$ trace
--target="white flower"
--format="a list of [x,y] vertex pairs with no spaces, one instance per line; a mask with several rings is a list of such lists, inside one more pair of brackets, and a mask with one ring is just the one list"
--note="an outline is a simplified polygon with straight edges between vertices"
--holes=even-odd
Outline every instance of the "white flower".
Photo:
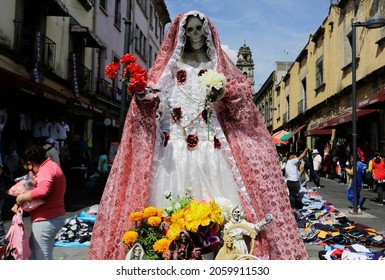
[[220,212],[226,217],[227,214],[230,214],[232,207],[233,209],[234,204],[229,199],[222,197],[218,197],[214,198],[215,203],[219,205],[222,211]]
[[181,209],[181,206],[179,202],[176,202],[175,205],[175,209],[177,210]]
[[165,191],[164,193],[164,197],[168,199],[169,198],[171,197],[172,193],[169,191]]
[[226,77],[221,73],[219,73],[211,69],[208,70],[200,76],[200,78],[203,84],[207,86],[209,88],[215,88],[216,90],[220,90],[225,86],[226,82]]

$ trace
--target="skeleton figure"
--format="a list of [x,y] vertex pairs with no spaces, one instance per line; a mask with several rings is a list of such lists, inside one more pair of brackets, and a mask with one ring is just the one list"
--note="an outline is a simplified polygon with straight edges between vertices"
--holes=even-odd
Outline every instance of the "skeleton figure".
[[[224,227],[224,233],[232,224],[243,224],[248,226],[258,234],[261,231],[267,229],[267,225],[273,220],[273,216],[270,214],[266,214],[264,218],[260,221],[255,224],[247,222],[245,218],[244,212],[240,205],[237,205],[232,208],[231,212],[231,216],[229,220]],[[247,245],[243,237],[250,234],[243,228],[234,228],[228,234],[234,237],[234,246],[240,251],[242,255],[249,254]]]
[[197,63],[205,62],[209,61],[209,59],[206,52],[207,46],[205,43],[205,36],[202,29],[203,25],[202,20],[198,17],[193,16],[189,16],[186,23],[186,43],[183,55],[182,56],[182,62],[189,64],[195,67]]
[[135,243],[134,245],[129,251],[126,256],[126,260],[146,260],[146,257],[145,252],[143,248],[140,243]]

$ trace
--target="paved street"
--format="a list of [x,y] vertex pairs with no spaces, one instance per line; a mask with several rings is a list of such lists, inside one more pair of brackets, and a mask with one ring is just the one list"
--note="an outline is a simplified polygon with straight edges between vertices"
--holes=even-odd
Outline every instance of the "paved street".
[[[325,188],[315,190],[322,196],[324,200],[328,201],[346,215],[350,219],[354,221],[368,226],[374,228],[378,232],[385,233],[385,206],[378,205],[375,201],[376,195],[374,192],[367,190],[362,190],[361,194],[364,201],[362,208],[363,211],[361,215],[357,214],[349,214],[349,203],[345,194],[347,189],[347,185],[337,183],[336,181],[329,179],[321,178],[321,185],[325,185]],[[78,214],[82,211],[86,211],[91,206],[98,202],[98,197],[82,194],[78,189],[69,189],[67,200],[67,216],[70,217]],[[88,248],[76,248],[54,247],[54,259],[71,260],[86,260],[87,256]],[[318,245],[313,245],[305,244],[311,260],[318,260],[318,252],[322,250],[324,246]],[[29,217],[24,218],[26,229],[30,231],[30,226]],[[7,230],[10,224],[9,220],[5,222]],[[311,186],[311,182],[307,184]]]

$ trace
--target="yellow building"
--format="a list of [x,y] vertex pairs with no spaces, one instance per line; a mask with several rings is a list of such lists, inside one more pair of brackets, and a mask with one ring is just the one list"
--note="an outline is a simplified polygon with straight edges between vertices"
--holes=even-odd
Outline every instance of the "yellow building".
[[[385,1],[364,1],[342,0],[335,4],[331,4],[328,15],[316,31],[309,36],[309,40],[287,72],[277,84],[273,94],[273,107],[278,109],[273,111],[273,133],[282,130],[293,131],[291,137],[287,139],[287,149],[299,150],[307,145],[322,152],[327,145],[331,145],[332,155],[342,157],[351,152],[352,124],[352,21],[365,22],[374,16],[385,16]],[[368,155],[375,151],[385,152],[385,125],[384,121],[385,81],[385,27],[374,29],[370,29],[360,26],[356,27],[356,67],[357,145]]]

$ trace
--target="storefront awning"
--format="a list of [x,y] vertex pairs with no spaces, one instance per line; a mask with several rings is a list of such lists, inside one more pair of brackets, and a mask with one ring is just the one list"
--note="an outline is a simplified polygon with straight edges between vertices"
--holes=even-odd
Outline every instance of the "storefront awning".
[[[319,128],[323,129],[326,128],[332,128],[345,123],[353,121],[352,120],[352,112],[349,112],[335,117],[331,119],[320,124],[319,123]],[[361,117],[362,116],[370,114],[377,112],[377,110],[375,109],[358,109],[356,113],[357,118]]]
[[46,15],[49,16],[53,16],[68,17],[69,15],[69,11],[65,5],[61,0],[47,0],[47,11]]
[[379,109],[384,107],[385,95],[385,86],[383,86],[382,89],[373,95],[366,98],[358,102],[357,106],[358,108],[373,109]]
[[286,142],[281,140],[278,138],[272,137],[273,143],[277,144],[275,145],[288,144]]
[[280,139],[284,136],[290,133],[291,132],[289,132],[285,130],[280,130],[282,131],[279,131],[273,134],[272,137],[279,139]]
[[309,130],[305,131],[304,135],[308,137],[309,136],[326,135],[331,135],[332,133],[332,129],[320,129],[318,126],[314,128]]
[[305,124],[300,126],[299,126],[295,131],[290,134],[288,134],[282,137],[281,140],[286,141],[293,137],[295,135],[302,129],[307,125]]
[[88,27],[79,25],[71,25],[70,31],[74,34],[80,36],[82,36],[86,41],[86,47],[97,48],[104,48],[104,46],[101,41]]

